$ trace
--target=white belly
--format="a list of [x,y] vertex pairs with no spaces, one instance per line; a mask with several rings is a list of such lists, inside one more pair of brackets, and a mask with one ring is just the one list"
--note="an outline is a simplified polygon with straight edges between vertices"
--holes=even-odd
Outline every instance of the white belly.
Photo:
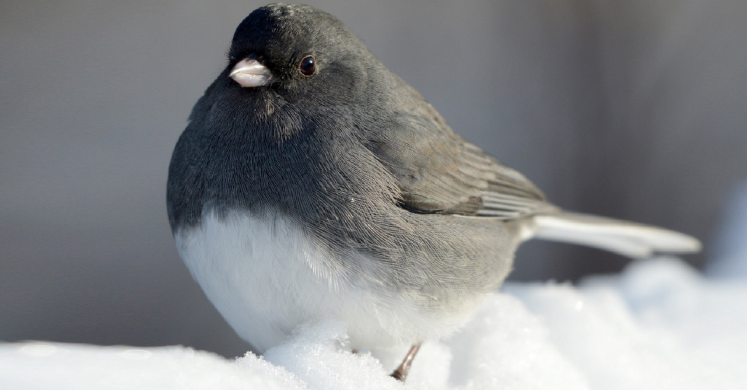
[[[463,322],[478,302],[468,304],[458,313],[423,313],[411,303],[379,289],[371,288],[370,284],[342,269],[291,220],[277,213],[267,212],[260,216],[236,212],[222,218],[211,212],[206,212],[200,225],[194,228],[178,230],[175,235],[176,245],[183,260],[210,300],[240,336],[262,351],[280,343],[300,324],[331,318],[347,323],[352,348],[388,347],[429,338],[438,338],[449,334]],[[382,266],[376,262],[362,258],[355,261],[368,262],[363,268]]]

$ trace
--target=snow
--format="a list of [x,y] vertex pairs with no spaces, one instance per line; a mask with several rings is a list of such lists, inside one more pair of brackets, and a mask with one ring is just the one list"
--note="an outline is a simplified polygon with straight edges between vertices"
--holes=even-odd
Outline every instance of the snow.
[[406,386],[387,376],[407,349],[352,353],[346,345],[345,325],[335,321],[304,326],[284,343],[267,351],[263,358],[250,354],[232,361],[210,353],[179,346],[149,348],[113,347],[36,342],[0,344],[0,389],[404,389],[726,389],[747,389],[747,279],[707,279],[675,257],[635,261],[620,275],[589,278],[577,286],[553,283],[508,283],[501,292],[490,296],[462,331],[446,340],[426,342],[414,362]]

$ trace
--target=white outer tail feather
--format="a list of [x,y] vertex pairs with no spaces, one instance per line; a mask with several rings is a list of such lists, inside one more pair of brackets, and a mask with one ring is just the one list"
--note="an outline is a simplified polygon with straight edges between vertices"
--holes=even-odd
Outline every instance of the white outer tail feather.
[[554,214],[535,215],[523,235],[524,239],[536,238],[546,240],[563,242],[599,248],[633,258],[642,258],[649,257],[656,253],[691,253],[700,251],[701,243],[693,237],[680,233],[660,228],[636,223],[589,215],[565,212]]

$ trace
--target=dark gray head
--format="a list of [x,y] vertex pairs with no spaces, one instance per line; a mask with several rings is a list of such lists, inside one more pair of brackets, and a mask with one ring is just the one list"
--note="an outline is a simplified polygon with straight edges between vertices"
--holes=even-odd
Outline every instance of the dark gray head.
[[226,67],[222,79],[217,81],[226,87],[228,95],[220,98],[252,99],[253,111],[259,119],[268,119],[277,107],[288,104],[313,109],[351,104],[357,101],[365,93],[368,68],[381,66],[379,61],[369,52],[365,46],[344,24],[330,14],[305,5],[287,4],[271,4],[253,11],[236,29],[229,53],[229,62]]
[[[361,41],[340,21],[329,14],[306,5],[288,4],[271,4],[253,11],[236,29],[229,53],[231,66],[242,60],[252,56],[271,71],[275,79],[287,87],[302,87],[309,84],[319,84],[318,78],[329,80],[333,73],[341,71],[340,66],[352,58],[357,58],[368,52]],[[300,68],[302,60],[308,56],[313,56],[316,63],[316,71],[305,76]]]

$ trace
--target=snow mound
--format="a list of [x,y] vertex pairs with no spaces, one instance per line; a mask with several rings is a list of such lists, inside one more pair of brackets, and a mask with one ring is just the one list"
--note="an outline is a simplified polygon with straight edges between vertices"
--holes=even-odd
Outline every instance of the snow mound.
[[677,259],[666,258],[634,262],[619,276],[590,278],[579,286],[551,283],[522,284],[509,283],[502,293],[491,296],[462,330],[447,340],[426,342],[415,360],[406,386],[387,376],[407,349],[353,353],[348,349],[344,323],[328,322],[304,326],[283,344],[269,350],[262,358],[250,353],[232,361],[213,354],[179,346],[147,348],[93,346],[38,342],[0,344],[0,389],[100,389],[117,388],[146,389],[450,389],[747,389],[747,281],[708,280]]

